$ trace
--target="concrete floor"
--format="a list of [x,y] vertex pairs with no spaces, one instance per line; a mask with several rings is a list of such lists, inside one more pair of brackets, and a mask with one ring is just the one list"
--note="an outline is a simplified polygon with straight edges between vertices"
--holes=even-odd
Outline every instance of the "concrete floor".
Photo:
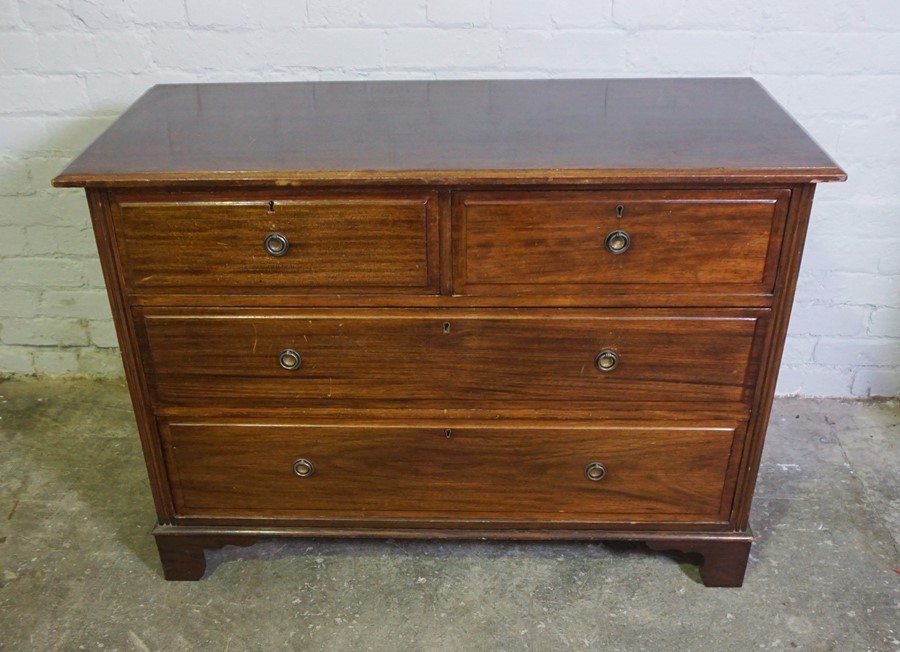
[[708,589],[699,584],[696,567],[675,556],[649,552],[640,546],[578,544],[274,541],[209,553],[208,575],[198,583],[166,583],[162,578],[151,533],[153,510],[125,386],[108,382],[19,379],[0,385],[0,650],[232,650],[612,650],[719,651],[772,650],[897,651],[900,647],[900,454],[899,402],[777,401],[751,521],[758,536],[743,589]]

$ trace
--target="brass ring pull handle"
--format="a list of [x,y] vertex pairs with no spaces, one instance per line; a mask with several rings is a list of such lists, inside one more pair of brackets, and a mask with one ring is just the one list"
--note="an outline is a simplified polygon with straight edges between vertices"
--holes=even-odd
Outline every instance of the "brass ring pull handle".
[[587,465],[584,472],[585,476],[588,480],[596,482],[602,480],[607,474],[607,469],[604,464],[597,462],[592,462]]
[[294,461],[293,466],[293,473],[299,477],[308,477],[314,474],[315,468],[312,462],[304,458],[301,458]]
[[264,246],[268,254],[275,257],[280,257],[286,255],[290,245],[288,239],[282,233],[274,232],[266,236],[264,240]]
[[628,233],[622,230],[616,230],[609,233],[605,240],[605,247],[611,254],[618,255],[623,253],[629,248],[631,239]]
[[281,367],[287,370],[293,370],[298,369],[301,365],[302,359],[299,353],[292,349],[285,349],[278,354],[278,361]]
[[607,349],[600,352],[595,359],[595,365],[600,372],[609,372],[614,370],[619,364],[619,357],[614,351]]

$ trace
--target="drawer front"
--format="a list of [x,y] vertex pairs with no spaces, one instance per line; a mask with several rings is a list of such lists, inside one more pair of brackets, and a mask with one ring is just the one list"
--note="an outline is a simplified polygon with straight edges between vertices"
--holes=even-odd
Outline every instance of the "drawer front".
[[461,192],[453,198],[453,223],[455,261],[454,292],[465,295],[577,294],[636,292],[693,294],[702,293],[772,293],[790,192],[786,190],[742,191],[639,191]]
[[161,424],[177,514],[184,516],[226,516],[390,518],[525,518],[547,520],[726,520],[733,484],[738,431],[732,426],[716,428],[597,428],[472,426],[464,424],[455,427],[390,425],[344,426],[189,423]]
[[[679,311],[617,312],[559,310],[555,311],[385,311],[381,310],[249,312],[194,311],[188,314],[172,309],[138,311],[144,335],[145,364],[153,393],[160,404],[186,406],[215,403],[362,407],[374,401],[399,407],[415,402],[442,407],[470,407],[561,402],[613,408],[624,403],[733,402],[736,407],[748,399],[767,312],[744,310],[718,311],[716,316]],[[608,350],[601,363],[615,363],[610,371],[598,369],[598,355]],[[299,363],[295,369],[281,368],[283,363]]]
[[293,294],[312,293],[437,293],[439,285],[438,210],[434,192],[408,195],[313,196],[293,199],[233,201],[143,201],[123,198],[114,207],[114,218],[128,285],[132,291],[150,293],[204,294],[211,293]]

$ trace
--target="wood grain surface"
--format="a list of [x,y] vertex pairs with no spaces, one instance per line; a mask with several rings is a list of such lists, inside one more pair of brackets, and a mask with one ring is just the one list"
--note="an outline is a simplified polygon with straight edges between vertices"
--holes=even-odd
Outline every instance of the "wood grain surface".
[[[193,294],[249,292],[255,294],[343,292],[353,294],[372,292],[400,292],[437,293],[439,283],[437,216],[434,193],[421,192],[404,195],[376,194],[351,196],[319,193],[267,201],[177,201],[132,201],[115,205],[114,214],[131,290]],[[263,247],[266,236],[278,232],[289,242],[283,256],[273,256]]]
[[[630,285],[655,286],[655,292],[704,292],[706,285],[721,293],[723,286],[733,292],[766,293],[772,290],[790,193],[787,189],[756,191],[697,191],[517,192],[459,193],[454,196],[454,246],[455,260],[454,291],[460,294],[500,295],[519,294],[570,294],[580,292],[622,292]],[[626,233],[631,243],[623,253],[615,254],[606,249],[606,237],[613,232]]]
[[[713,519],[721,516],[735,433],[733,428],[586,428],[544,427],[538,422],[525,427],[481,427],[427,428],[383,423],[369,427],[185,423],[165,424],[162,429],[179,514],[283,517],[350,516],[358,518],[423,517],[487,518],[527,513],[530,518],[552,520],[581,519],[656,520],[683,517]],[[607,476],[595,482],[585,478],[585,467],[594,461],[606,465]],[[297,459],[309,460],[315,471],[308,478],[295,476],[292,466]]]
[[843,180],[846,175],[753,79],[617,79],[613,80],[492,80],[163,85],[152,88],[53,182],[59,186],[117,186],[338,184],[342,186],[416,182],[434,185],[481,182],[524,184],[567,181],[596,183],[696,181],[805,182]]
[[[479,406],[482,401],[501,400],[513,406],[525,406],[529,401],[582,402],[611,407],[621,402],[646,404],[726,401],[738,407],[752,395],[752,378],[748,378],[755,344],[764,336],[760,312],[610,314],[570,311],[374,311],[302,311],[210,313],[170,311],[143,311],[143,351],[150,384],[160,405],[238,404],[271,405],[365,405],[369,402],[425,403],[435,407]],[[608,373],[597,370],[594,358],[605,349],[619,355],[619,366]],[[288,371],[279,366],[278,355],[284,349],[294,349],[303,359],[300,368]]]

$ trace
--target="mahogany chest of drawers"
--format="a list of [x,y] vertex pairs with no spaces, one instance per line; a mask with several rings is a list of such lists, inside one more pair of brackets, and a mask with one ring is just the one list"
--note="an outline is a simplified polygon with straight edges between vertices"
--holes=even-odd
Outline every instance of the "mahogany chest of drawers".
[[152,88],[53,182],[85,187],[157,509],[156,539],[167,579],[198,579],[204,572],[204,549],[280,536],[631,540],[702,555],[701,577],[707,585],[740,586],[752,540],[748,517],[815,185],[846,176],[752,79],[692,79],[167,85]]

